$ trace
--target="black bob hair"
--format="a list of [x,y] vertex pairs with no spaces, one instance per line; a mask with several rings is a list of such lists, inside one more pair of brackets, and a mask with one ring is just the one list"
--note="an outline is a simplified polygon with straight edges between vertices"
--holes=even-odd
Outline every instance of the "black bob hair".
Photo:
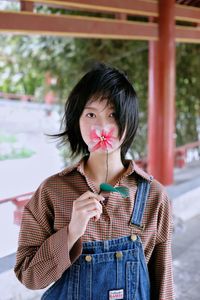
[[114,108],[116,121],[119,129],[119,138],[121,138],[125,130],[125,137],[121,147],[121,157],[122,161],[125,161],[125,156],[133,141],[138,127],[138,102],[136,93],[133,87],[124,73],[107,65],[98,63],[94,65],[92,69],[85,74],[75,86],[71,92],[66,102],[64,114],[61,124],[62,132],[58,134],[53,135],[53,137],[59,138],[62,144],[69,142],[72,152],[72,156],[76,156],[80,154],[89,154],[88,147],[82,138],[79,125],[79,121],[83,111],[87,103],[96,100],[101,101],[107,99],[107,106],[111,106]]

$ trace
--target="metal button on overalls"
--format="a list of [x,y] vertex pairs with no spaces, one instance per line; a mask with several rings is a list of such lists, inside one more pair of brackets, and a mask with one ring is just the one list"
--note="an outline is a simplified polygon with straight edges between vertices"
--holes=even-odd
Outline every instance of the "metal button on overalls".
[[116,252],[116,258],[120,259],[121,258],[123,257],[123,253],[121,251],[117,251],[119,252]]
[[131,240],[133,241],[137,240],[137,236],[134,234],[131,235]]
[[92,256],[88,255],[84,257],[86,258],[85,259],[87,262],[91,262],[92,260]]

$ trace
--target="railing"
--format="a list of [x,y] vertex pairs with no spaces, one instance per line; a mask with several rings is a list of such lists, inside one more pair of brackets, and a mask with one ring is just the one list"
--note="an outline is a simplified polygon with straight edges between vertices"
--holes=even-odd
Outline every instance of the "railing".
[[11,202],[16,206],[14,212],[13,211],[14,224],[16,225],[20,225],[23,211],[24,207],[28,202],[31,198],[34,192],[29,192],[24,194],[12,197],[3,199],[0,199],[0,204],[7,203],[7,202]]
[[[197,142],[189,143],[187,144],[176,148],[174,154],[174,167],[178,168],[182,168],[186,166],[186,164],[191,162],[194,160],[200,160],[200,141],[195,141]],[[148,166],[148,162],[146,157],[143,158],[136,161],[136,162],[139,166],[145,170],[147,170]]]
[[36,100],[34,99],[36,98],[32,95],[28,95],[16,94],[8,93],[0,92],[0,98],[5,99],[14,100],[29,101],[27,102],[32,101]]
[[186,164],[191,162],[194,160],[200,160],[200,141],[196,141],[198,142],[189,143],[185,145],[178,147],[175,150],[175,167],[180,168],[186,167],[185,166]]
[[[190,162],[194,159],[196,160],[200,160],[200,141],[195,142],[187,144],[183,146],[176,148],[175,153],[175,167],[182,168],[189,162]],[[24,206],[29,201],[33,194],[33,192],[29,192],[24,194],[4,199],[0,199],[0,204],[6,203],[7,202],[11,202],[16,206],[14,212],[14,224],[19,225],[20,225],[22,215]],[[147,168],[147,160],[145,157],[144,159],[138,160],[136,162],[140,167],[146,170]],[[190,154],[193,153],[193,155]]]

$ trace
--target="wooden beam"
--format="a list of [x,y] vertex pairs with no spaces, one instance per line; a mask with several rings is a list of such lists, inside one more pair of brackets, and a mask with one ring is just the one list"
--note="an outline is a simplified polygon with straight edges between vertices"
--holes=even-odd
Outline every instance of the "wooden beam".
[[192,27],[180,26],[176,26],[176,42],[193,43],[200,43],[200,27]]
[[[110,1],[104,0],[74,0],[70,1],[66,0],[34,0],[35,3],[44,4],[49,6],[53,5],[57,5],[64,8],[70,8],[75,10],[77,9],[81,9],[89,11],[91,10],[93,11],[100,12],[123,13],[135,15],[148,16],[157,16],[158,14],[157,4],[155,1],[139,0],[133,0],[135,1],[129,0],[124,1],[120,0],[108,0]],[[28,1],[34,1],[32,0],[25,0]]]
[[21,11],[26,11],[33,12],[34,8],[34,3],[33,2],[21,1],[20,0],[21,7]]
[[[35,3],[43,4],[51,6],[57,5],[60,7],[71,9],[80,9],[89,11],[117,13],[124,13],[128,15],[132,15],[149,16],[158,17],[158,2],[150,0],[125,0],[127,1],[111,0],[107,1],[107,0],[74,0],[70,1],[68,0],[33,0]],[[175,6],[175,19],[181,21],[186,21],[198,23],[200,19],[200,8],[177,4]],[[32,0],[26,0],[26,2],[31,2]]]
[[127,20],[127,14],[123,13],[116,13],[115,16],[116,19],[121,20]]
[[200,8],[193,7],[184,5],[177,5],[179,4],[175,5],[175,19],[181,21],[187,21],[191,22],[198,23],[200,19]]
[[[61,15],[49,15],[26,12],[14,12],[0,11],[0,32],[20,34],[37,34],[44,35],[65,36],[89,38],[121,39],[128,40],[158,40],[158,26],[154,23],[136,22],[130,21],[109,19],[77,16]],[[176,26],[176,42],[200,43],[200,27],[192,27]]]
[[125,39],[132,39],[145,40],[156,40],[158,35],[157,25],[153,23],[148,23],[119,20],[89,17],[62,15],[52,15],[38,14],[26,12],[12,12],[0,11],[0,32],[10,32],[18,34],[33,34],[48,35],[67,36],[89,38]]

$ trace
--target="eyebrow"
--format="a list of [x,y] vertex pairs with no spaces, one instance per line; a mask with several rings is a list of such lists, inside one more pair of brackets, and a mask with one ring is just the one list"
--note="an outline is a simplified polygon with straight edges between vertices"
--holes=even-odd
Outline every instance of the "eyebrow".
[[97,110],[95,107],[89,106],[85,106],[84,110],[85,109],[90,109]]
[[[85,106],[84,110],[85,109],[87,109],[98,110],[98,109],[92,106]],[[108,107],[108,109],[113,110],[114,110],[114,107]]]

